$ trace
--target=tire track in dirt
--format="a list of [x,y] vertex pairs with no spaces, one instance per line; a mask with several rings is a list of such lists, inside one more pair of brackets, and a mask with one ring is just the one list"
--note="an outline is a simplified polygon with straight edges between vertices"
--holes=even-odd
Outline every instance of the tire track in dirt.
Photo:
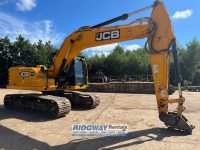
[[93,124],[102,116],[103,112],[105,112],[108,108],[112,108],[109,106],[111,106],[118,95],[119,94],[115,94],[106,106],[92,119],[95,120],[90,123]]
[[[114,94],[116,95],[113,95],[110,101],[109,100],[109,104],[108,102],[103,109],[97,113],[97,116],[96,114],[94,118],[93,116],[93,120],[95,120],[90,123],[91,124],[95,124],[96,121],[102,116],[103,112],[105,112],[109,107],[110,109],[111,104],[112,105],[118,94]],[[74,150],[78,149],[79,149],[79,148],[82,143],[81,141],[80,143],[78,143],[74,145],[71,146],[70,149],[76,149]],[[91,138],[85,138],[84,140],[82,139],[80,140],[84,142],[85,141],[90,139]],[[76,141],[78,140],[73,140]],[[71,142],[73,142],[72,140]]]
[[159,110],[155,108],[156,109],[150,108],[143,108],[145,107],[141,108],[137,107],[139,108],[135,107],[136,108],[133,107],[129,108],[131,107],[124,108],[126,107],[119,107],[114,109],[127,110]]

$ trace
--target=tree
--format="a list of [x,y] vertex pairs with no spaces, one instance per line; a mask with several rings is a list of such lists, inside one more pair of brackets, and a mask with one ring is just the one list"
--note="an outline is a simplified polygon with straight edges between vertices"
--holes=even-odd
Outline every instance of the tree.
[[102,70],[105,71],[105,57],[102,57],[98,55],[95,55],[90,58],[88,58],[89,66],[89,75],[95,75],[98,70]]
[[34,65],[34,58],[35,52],[32,46],[32,45],[29,40],[25,40],[25,38],[20,35],[20,36],[16,38],[16,41],[14,41],[13,46],[12,50],[11,48],[12,60],[14,65],[19,65],[30,66]]
[[53,58],[57,50],[56,49],[51,43],[50,41],[49,41],[44,44],[43,43],[40,39],[38,42],[33,45],[35,53],[35,64],[42,65],[50,66],[53,62]]
[[102,70],[106,75],[111,76],[118,76],[128,74],[126,75],[139,74],[146,74],[150,73],[150,61],[149,56],[145,51],[143,48],[139,49],[135,51],[125,51],[122,47],[118,45],[114,49],[107,57],[104,55],[99,56],[97,55],[90,57],[89,60],[91,63],[92,67],[90,71],[89,72],[90,75],[95,75],[95,74],[98,70]]
[[200,71],[199,69],[200,65],[200,45],[199,41],[196,40],[198,39],[193,39],[192,41],[187,44],[187,47],[185,51],[182,51],[181,58],[181,67],[183,78],[186,80],[193,81],[194,78],[196,74],[198,74]]
[[0,38],[0,82],[3,81],[7,81],[8,71],[9,68],[13,66],[35,66],[39,64],[49,66],[53,63],[52,62],[53,55],[51,54],[56,52],[56,51],[55,47],[52,45],[50,41],[43,44],[44,43],[40,40],[36,43],[32,44],[31,42],[20,35],[16,39],[16,41],[12,42],[10,41],[8,37]]
[[11,52],[12,46],[10,41],[8,37],[4,37],[6,38],[0,38],[0,83],[6,82],[8,77],[8,70],[11,65],[12,67],[12,56]]
[[[32,43],[20,35],[14,42],[11,42],[8,37],[0,38],[0,83],[3,77],[4,81],[7,77],[8,69],[13,66],[25,65],[26,66],[46,65],[48,68],[52,63],[52,59],[57,51],[57,49],[52,45],[50,41],[45,43],[40,40],[36,43]],[[89,75],[91,76],[95,75],[98,70],[102,70],[106,75],[111,76],[130,75],[134,75],[151,74],[150,60],[149,55],[145,52],[144,48],[132,51],[126,51],[118,44],[108,56],[102,55],[96,55],[89,57],[83,53],[80,53],[79,56],[84,56],[89,63]],[[187,47],[181,47],[179,44],[177,48],[178,49],[181,71],[183,80],[187,80],[192,81],[193,84],[198,85],[200,84],[200,42],[196,39],[194,39],[185,46]],[[170,82],[175,84],[175,70],[172,57],[170,59]]]

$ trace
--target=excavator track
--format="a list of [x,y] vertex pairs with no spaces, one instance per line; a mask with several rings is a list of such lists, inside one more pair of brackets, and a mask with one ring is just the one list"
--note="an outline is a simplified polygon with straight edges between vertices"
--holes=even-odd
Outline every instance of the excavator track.
[[100,98],[98,96],[82,92],[76,91],[68,91],[70,92],[65,91],[65,95],[70,101],[72,105],[72,106],[85,108],[90,109],[96,108],[100,103]]
[[4,99],[4,104],[5,108],[13,110],[15,109],[20,110],[20,109],[25,110],[32,111],[41,112],[45,114],[54,118],[64,117],[67,113],[68,114],[71,109],[71,105],[69,100],[67,98],[49,95],[39,94],[9,94],[11,95],[6,95]]
[[100,98],[98,96],[90,94],[84,92],[76,91],[61,90],[58,90],[54,91],[43,91],[43,94],[53,95],[55,96],[66,97],[71,103],[72,107],[76,107],[90,109],[96,108],[100,103]]

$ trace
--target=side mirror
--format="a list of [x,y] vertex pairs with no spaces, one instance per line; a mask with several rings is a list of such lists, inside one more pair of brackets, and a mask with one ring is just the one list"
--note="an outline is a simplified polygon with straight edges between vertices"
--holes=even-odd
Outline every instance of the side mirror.
[[46,70],[45,66],[41,66],[40,68],[41,72],[47,72],[47,68]]

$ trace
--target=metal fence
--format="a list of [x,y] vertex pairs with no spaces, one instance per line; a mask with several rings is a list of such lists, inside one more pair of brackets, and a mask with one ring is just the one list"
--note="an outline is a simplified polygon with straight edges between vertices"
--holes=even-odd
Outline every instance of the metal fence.
[[115,81],[128,82],[138,81],[143,82],[152,82],[153,81],[152,76],[153,75],[144,74],[146,75],[128,75],[116,76],[112,76],[108,77],[108,80],[111,82]]
[[[129,75],[113,76],[106,76],[107,79],[106,81],[109,82],[138,82],[136,81],[141,82],[153,82],[153,80],[152,75],[146,74],[142,75]],[[94,78],[96,77],[89,77],[89,81],[91,82],[95,82]],[[105,77],[105,76],[103,77],[101,78],[106,78]],[[102,77],[98,77],[99,78],[100,78]],[[103,79],[102,81],[104,81]]]

